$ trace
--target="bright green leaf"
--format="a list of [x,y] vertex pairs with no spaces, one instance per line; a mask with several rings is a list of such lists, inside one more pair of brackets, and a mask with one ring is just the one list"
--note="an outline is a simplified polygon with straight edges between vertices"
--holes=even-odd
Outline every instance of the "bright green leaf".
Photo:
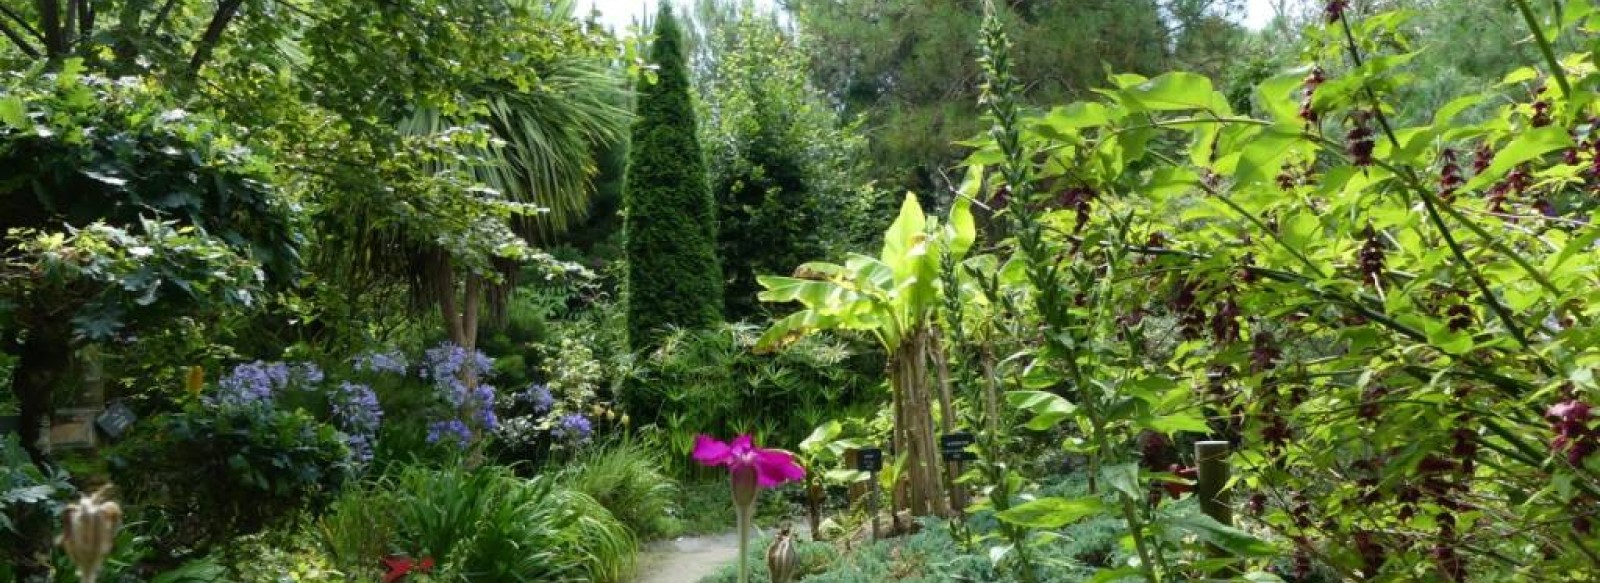
[[1006,522],[1031,528],[1053,529],[1062,527],[1087,517],[1099,514],[1104,510],[1104,501],[1096,495],[1072,499],[1053,497],[1033,500],[998,513],[998,519]]

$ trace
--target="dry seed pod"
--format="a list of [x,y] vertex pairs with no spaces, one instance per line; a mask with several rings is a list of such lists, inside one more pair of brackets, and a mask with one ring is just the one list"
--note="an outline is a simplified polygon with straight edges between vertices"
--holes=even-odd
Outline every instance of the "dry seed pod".
[[60,544],[77,567],[80,580],[86,583],[94,583],[105,561],[114,549],[116,534],[122,519],[122,511],[117,503],[104,498],[106,490],[102,489],[89,496],[82,497],[78,502],[68,505],[64,517],[63,533],[61,537]]

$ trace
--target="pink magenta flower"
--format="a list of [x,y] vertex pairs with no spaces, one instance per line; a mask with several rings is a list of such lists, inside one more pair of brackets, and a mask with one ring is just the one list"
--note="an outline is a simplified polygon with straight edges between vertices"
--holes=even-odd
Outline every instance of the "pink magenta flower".
[[773,488],[786,482],[802,480],[805,476],[805,469],[795,462],[793,457],[789,452],[754,447],[750,435],[742,435],[727,443],[702,434],[697,436],[693,453],[694,459],[702,465],[712,467],[727,467],[734,474],[746,469],[753,469],[759,486],[763,488]]

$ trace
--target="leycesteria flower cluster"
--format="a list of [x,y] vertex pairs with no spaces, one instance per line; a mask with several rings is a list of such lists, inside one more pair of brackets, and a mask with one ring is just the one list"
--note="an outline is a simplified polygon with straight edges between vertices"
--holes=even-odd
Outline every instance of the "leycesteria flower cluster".
[[1181,280],[1176,283],[1173,297],[1170,302],[1170,308],[1176,313],[1181,337],[1186,340],[1198,339],[1202,336],[1207,320],[1207,316],[1202,308],[1198,305],[1197,298],[1198,284],[1188,280]]
[[1315,110],[1313,101],[1315,92],[1326,80],[1323,69],[1319,67],[1313,67],[1304,80],[1299,115],[1309,126],[1315,124],[1320,120],[1320,116]]
[[1383,276],[1385,268],[1386,256],[1384,246],[1373,228],[1369,224],[1362,232],[1363,243],[1358,252],[1357,256],[1359,269],[1362,274],[1364,283],[1376,287],[1382,287]]
[[1367,125],[1367,121],[1362,116],[1355,120],[1355,124],[1346,136],[1346,143],[1347,153],[1350,157],[1353,164],[1363,167],[1370,166],[1374,163],[1375,138],[1373,130]]
[[1438,196],[1439,200],[1449,203],[1454,201],[1457,190],[1465,183],[1460,166],[1457,163],[1457,153],[1452,149],[1446,148],[1440,153],[1443,163],[1440,173]]
[[1545,414],[1557,434],[1551,445],[1555,452],[1565,454],[1567,462],[1578,467],[1592,454],[1596,451],[1600,435],[1592,426],[1594,418],[1589,404],[1574,398],[1570,398],[1550,407]]
[[1059,201],[1060,207],[1073,209],[1076,213],[1076,219],[1074,233],[1081,232],[1088,222],[1091,216],[1093,202],[1097,197],[1096,191],[1088,187],[1079,186],[1068,189],[1060,195]]
[[1349,0],[1328,0],[1324,9],[1324,14],[1328,23],[1335,23],[1341,21],[1349,7]]

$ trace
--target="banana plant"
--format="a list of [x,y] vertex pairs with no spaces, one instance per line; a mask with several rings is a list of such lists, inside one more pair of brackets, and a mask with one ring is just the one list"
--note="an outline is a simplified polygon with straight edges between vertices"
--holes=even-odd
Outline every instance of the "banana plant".
[[[772,324],[757,343],[757,351],[777,350],[815,332],[827,330],[855,330],[869,332],[888,352],[895,421],[894,438],[907,456],[906,478],[908,483],[907,509],[916,515],[949,515],[950,509],[940,477],[940,463],[933,426],[932,402],[935,398],[928,367],[939,299],[939,264],[946,254],[958,262],[974,244],[975,230],[969,199],[957,198],[945,223],[928,219],[914,195],[908,192],[897,219],[886,232],[879,257],[853,254],[842,264],[816,262],[800,265],[792,277],[765,275],[757,279],[765,290],[758,297],[765,302],[798,302],[802,309]],[[954,419],[947,393],[938,395],[943,419]]]

